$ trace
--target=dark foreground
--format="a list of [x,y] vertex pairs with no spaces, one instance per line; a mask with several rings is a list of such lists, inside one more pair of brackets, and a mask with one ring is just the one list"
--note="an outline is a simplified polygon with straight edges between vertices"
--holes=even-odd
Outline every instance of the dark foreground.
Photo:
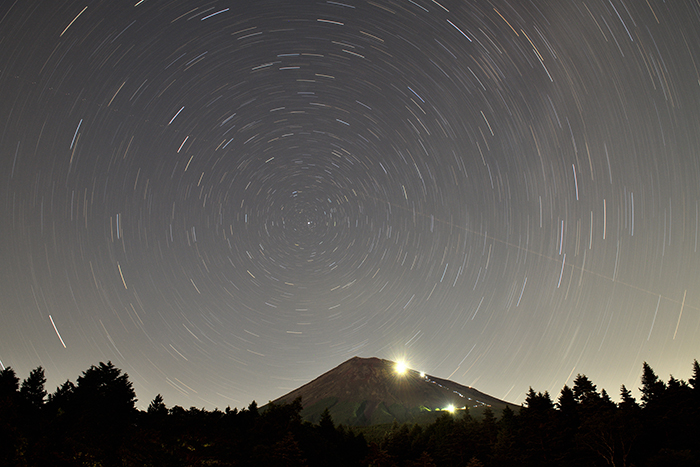
[[466,412],[446,413],[431,425],[397,425],[365,428],[366,436],[334,424],[326,411],[317,425],[301,421],[301,401],[283,405],[270,404],[260,411],[254,402],[245,410],[210,411],[176,406],[168,409],[159,395],[144,412],[135,409],[136,396],[128,376],[109,363],[91,367],[78,378],[76,384],[68,381],[47,397],[43,368],[37,368],[21,383],[11,368],[0,371],[0,466],[11,466],[432,466],[700,466],[700,365],[694,361],[692,378],[686,382],[673,377],[665,384],[645,362],[639,404],[623,385],[620,403],[613,403],[605,390],[598,391],[595,385],[583,375],[578,375],[572,388],[565,386],[555,402],[548,395],[530,390],[519,414],[507,407],[498,421],[488,408],[478,420]]

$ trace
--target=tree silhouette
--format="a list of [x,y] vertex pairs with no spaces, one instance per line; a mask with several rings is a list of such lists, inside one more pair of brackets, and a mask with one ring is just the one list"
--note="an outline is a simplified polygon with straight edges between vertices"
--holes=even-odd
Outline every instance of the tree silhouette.
[[596,385],[591,382],[585,375],[578,374],[574,380],[573,393],[575,398],[578,403],[584,406],[590,406],[596,403],[601,398],[596,389]]
[[700,365],[696,358],[693,363],[693,371],[692,376],[689,380],[690,385],[692,386],[696,394],[700,394]]
[[158,417],[162,417],[167,416],[168,410],[164,402],[164,400],[161,394],[157,394],[149,405],[147,410],[147,414]]
[[609,466],[629,466],[629,454],[633,441],[623,432],[626,427],[616,405],[610,399],[606,392],[602,390],[600,395],[596,396],[591,395],[581,404],[585,409],[582,414],[578,437],[579,442],[592,456],[591,460],[601,459]]
[[554,454],[551,440],[557,434],[556,430],[554,405],[548,392],[535,392],[531,387],[527,393],[524,406],[521,410],[519,418],[520,424],[518,449],[521,450],[524,465],[539,465],[543,466],[554,465]]
[[48,396],[48,400],[46,404],[46,408],[52,416],[60,416],[70,410],[70,405],[73,401],[73,397],[76,388],[73,382],[72,383],[69,379],[57,388],[56,391]]
[[555,457],[561,461],[569,461],[578,454],[578,448],[576,444],[576,436],[580,426],[580,409],[573,390],[566,384],[562,389],[557,400],[556,427],[553,442],[553,449]]
[[97,409],[103,412],[110,412],[116,414],[127,414],[135,409],[136,395],[132,385],[126,373],[122,374],[121,370],[115,367],[111,361],[107,363],[100,362],[97,366],[93,365],[78,378],[75,396],[81,404],[88,405],[92,409]]
[[10,366],[0,372],[0,465],[13,465],[16,461],[18,453],[21,449],[23,441],[19,427],[19,410],[18,403],[19,395],[18,391],[19,385],[19,381],[14,370]]
[[45,386],[46,380],[43,368],[40,366],[30,372],[29,376],[22,382],[20,393],[24,401],[25,401],[32,407],[39,409],[43,407],[47,393],[44,386]]
[[19,387],[19,380],[15,372],[10,366],[0,371],[0,398],[4,398],[9,396],[13,396],[17,391]]
[[621,393],[621,401],[618,405],[621,410],[628,412],[635,412],[639,410],[639,406],[635,398],[633,397],[631,392],[623,384],[620,391]]
[[495,465],[518,465],[518,460],[517,449],[516,444],[518,440],[518,420],[514,411],[507,405],[501,413],[501,417],[497,423],[499,429],[496,442],[493,447]]
[[65,383],[49,401],[60,402],[59,413],[66,413],[59,428],[64,432],[55,434],[64,438],[64,455],[78,462],[87,463],[101,463],[105,465],[116,465],[119,456],[118,452],[130,423],[135,419],[136,412],[135,407],[136,396],[128,376],[110,362],[106,363],[100,362],[97,366],[93,365],[77,378],[77,385]]
[[641,379],[642,387],[638,389],[641,391],[643,404],[646,406],[653,404],[661,399],[666,389],[666,385],[661,381],[647,362],[643,362],[643,371]]

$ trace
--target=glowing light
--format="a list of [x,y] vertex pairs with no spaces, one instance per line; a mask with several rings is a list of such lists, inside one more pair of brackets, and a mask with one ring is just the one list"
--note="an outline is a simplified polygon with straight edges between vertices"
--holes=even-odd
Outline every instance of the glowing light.
[[408,369],[406,362],[402,360],[400,360],[396,362],[395,370],[397,374],[402,375],[406,373]]
[[454,405],[450,404],[444,409],[447,411],[451,413],[454,413],[455,411],[456,410]]
[[420,376],[421,378],[425,378],[425,374],[424,372],[420,372]]

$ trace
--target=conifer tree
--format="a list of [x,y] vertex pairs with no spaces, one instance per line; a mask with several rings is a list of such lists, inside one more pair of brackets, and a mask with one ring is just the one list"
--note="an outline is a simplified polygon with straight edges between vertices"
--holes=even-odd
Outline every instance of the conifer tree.
[[696,393],[700,393],[700,365],[696,358],[693,363],[693,371],[692,376],[689,380],[690,385],[691,385]]
[[18,390],[19,386],[19,380],[15,372],[11,367],[8,367],[1,371],[0,372],[0,399],[8,397],[14,397]]
[[651,403],[653,403],[661,399],[666,389],[666,385],[661,381],[647,362],[643,362],[643,371],[641,379],[642,387],[639,388],[642,394],[641,398],[645,407]]
[[600,397],[596,389],[596,385],[591,382],[585,375],[579,374],[574,380],[573,393],[578,403],[585,405],[590,405],[596,402]]
[[61,386],[57,387],[56,391],[48,396],[47,407],[54,416],[64,414],[68,409],[73,400],[73,396],[75,392],[75,387],[74,383],[67,379]]
[[168,414],[168,410],[164,402],[164,400],[161,394],[157,394],[151,402],[148,407],[147,412],[149,415],[158,416],[164,416]]
[[631,391],[628,390],[624,384],[623,384],[620,391],[621,395],[621,401],[618,405],[619,408],[624,411],[638,410],[639,406],[636,400],[632,395]]
[[46,381],[44,369],[40,366],[30,372],[29,376],[22,382],[20,393],[23,399],[31,406],[35,408],[41,408],[44,404],[47,393],[44,386]]

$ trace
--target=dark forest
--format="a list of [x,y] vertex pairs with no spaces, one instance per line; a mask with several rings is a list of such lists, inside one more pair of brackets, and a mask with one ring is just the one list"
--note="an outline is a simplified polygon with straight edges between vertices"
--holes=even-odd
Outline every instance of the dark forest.
[[571,388],[565,385],[556,399],[531,387],[519,412],[507,408],[498,416],[488,408],[481,418],[472,417],[468,410],[446,413],[429,426],[393,424],[360,431],[355,427],[336,426],[327,412],[316,425],[301,420],[302,401],[281,405],[269,404],[260,409],[254,401],[245,409],[207,410],[195,408],[168,407],[158,394],[145,411],[136,409],[136,394],[126,374],[109,362],[88,368],[75,382],[67,381],[51,394],[46,393],[44,369],[36,368],[22,382],[11,367],[0,372],[0,465],[18,466],[350,466],[700,466],[700,366],[695,359],[688,382],[672,377],[665,383],[646,362],[643,367],[639,401],[622,385],[619,402],[615,404],[605,390],[600,390],[584,375],[577,375]]

